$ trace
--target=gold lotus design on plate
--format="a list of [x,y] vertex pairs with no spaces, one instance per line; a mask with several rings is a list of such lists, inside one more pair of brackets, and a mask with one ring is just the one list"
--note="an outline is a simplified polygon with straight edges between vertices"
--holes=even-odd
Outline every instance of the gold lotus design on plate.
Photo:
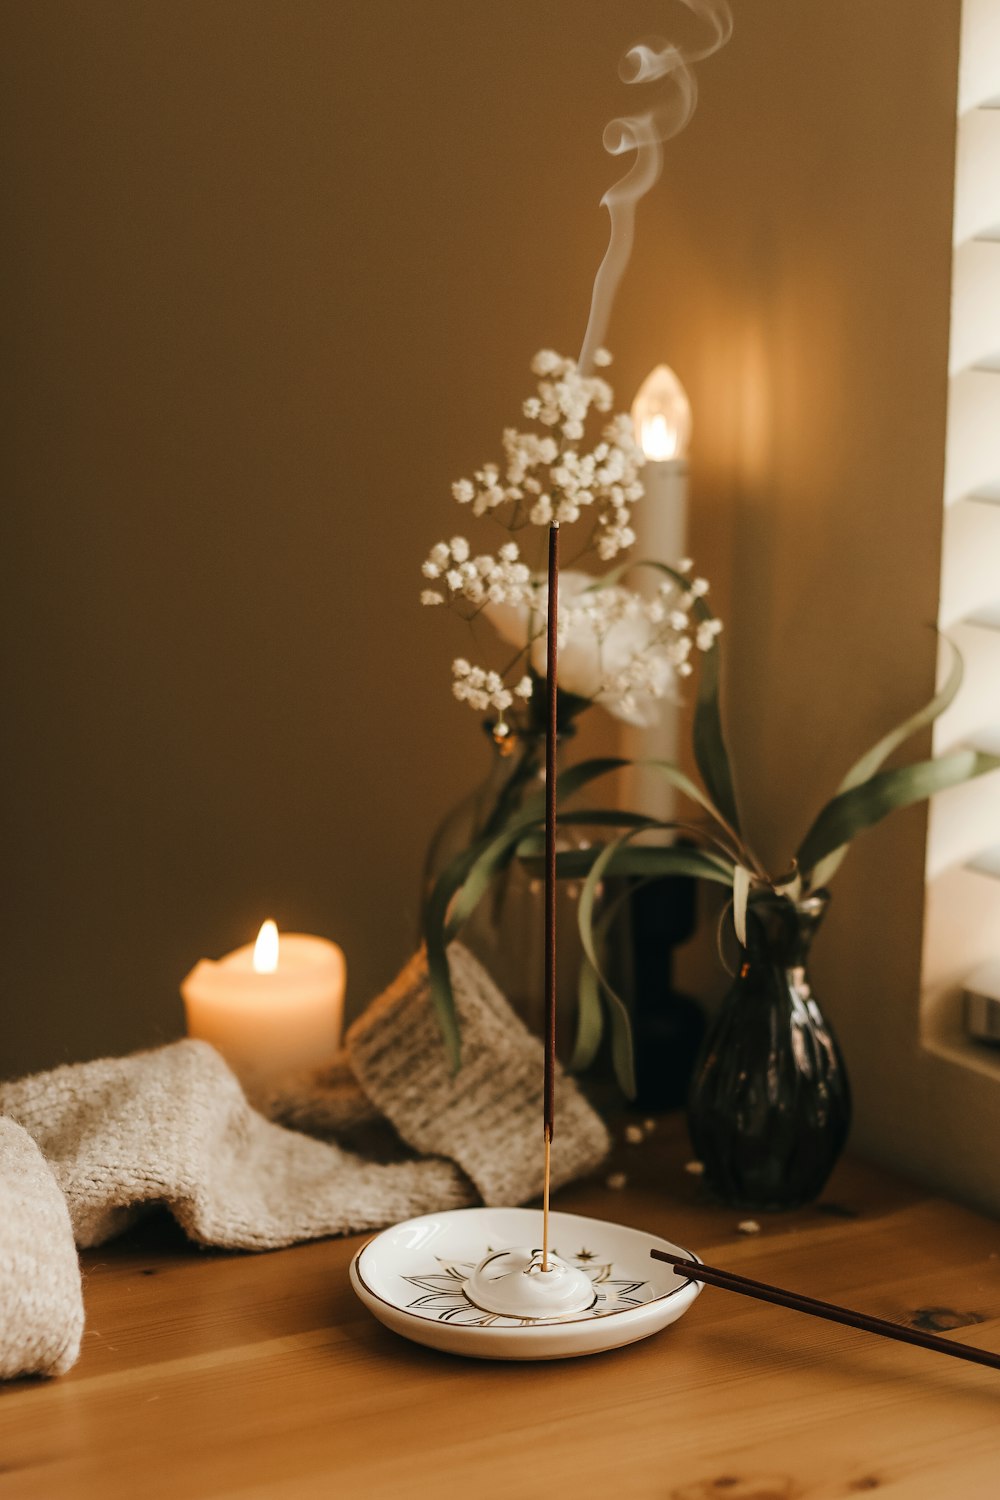
[[[471,1302],[464,1292],[464,1284],[475,1269],[478,1261],[463,1261],[437,1257],[437,1269],[421,1274],[401,1277],[420,1294],[405,1305],[407,1309],[440,1322],[469,1327],[513,1327],[544,1323],[547,1319],[515,1318],[486,1312]],[[615,1275],[615,1263],[602,1260],[598,1253],[585,1248],[573,1255],[559,1257],[584,1271],[593,1285],[596,1299],[592,1307],[576,1315],[577,1319],[595,1319],[643,1305],[656,1297],[655,1289],[647,1282]],[[494,1247],[488,1247],[484,1254],[491,1254]]]

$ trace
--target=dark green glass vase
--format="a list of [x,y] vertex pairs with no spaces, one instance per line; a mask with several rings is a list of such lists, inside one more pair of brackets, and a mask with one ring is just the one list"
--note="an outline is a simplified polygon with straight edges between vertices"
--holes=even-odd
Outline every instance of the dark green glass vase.
[[812,993],[807,968],[810,946],[829,902],[826,891],[796,903],[777,896],[754,901],[748,910],[747,945],[741,969],[703,1045],[689,1095],[688,1120],[693,1147],[704,1168],[706,1182],[720,1198],[731,1204],[761,1210],[796,1207],[814,1200],[823,1188],[847,1140],[850,1118],[850,1092],[843,1059],[835,1038]]

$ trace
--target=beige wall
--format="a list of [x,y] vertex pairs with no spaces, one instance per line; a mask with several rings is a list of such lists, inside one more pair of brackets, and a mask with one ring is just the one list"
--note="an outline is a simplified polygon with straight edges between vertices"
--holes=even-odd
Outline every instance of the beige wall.
[[[9,381],[5,727],[7,816],[2,1074],[169,1037],[181,1024],[176,982],[194,960],[246,940],[262,915],[339,938],[349,954],[352,1002],[358,1006],[409,952],[421,851],[435,819],[477,772],[481,751],[471,715],[449,702],[445,677],[458,637],[415,603],[426,545],[454,527],[448,482],[491,452],[526,388],[526,361],[540,344],[575,350],[607,228],[598,202],[613,169],[598,146],[604,120],[623,103],[613,66],[624,44],[662,23],[664,1],[338,4],[234,0],[34,0],[3,19],[6,346]],[[728,49],[703,67],[700,110],[639,216],[637,250],[609,332],[623,404],[654,362],[674,363],[692,394],[694,550],[727,617],[731,723],[751,825],[778,865],[852,757],[928,691],[932,664],[943,443],[958,0],[916,8],[906,0],[733,0],[737,31]],[[863,840],[844,869],[817,962],[817,984],[843,1034],[859,1094],[859,1140],[880,1136],[880,1084],[865,1039],[916,992],[923,820],[913,813]]]

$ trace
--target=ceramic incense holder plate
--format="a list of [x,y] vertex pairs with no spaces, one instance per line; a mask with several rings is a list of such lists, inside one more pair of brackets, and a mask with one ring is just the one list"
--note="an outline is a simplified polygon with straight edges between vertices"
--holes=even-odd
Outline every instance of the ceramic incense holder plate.
[[566,1262],[583,1269],[594,1285],[594,1303],[589,1309],[555,1318],[514,1318],[485,1311],[469,1300],[464,1285],[484,1256],[513,1247],[534,1247],[541,1240],[542,1218],[540,1210],[484,1207],[427,1215],[392,1226],[366,1243],[354,1258],[349,1272],[355,1292],[379,1321],[402,1336],[434,1348],[471,1357],[525,1360],[570,1357],[615,1348],[649,1336],[680,1318],[702,1288],[649,1256],[654,1247],[697,1260],[690,1252],[646,1232],[600,1220],[555,1212],[550,1215],[550,1248]]

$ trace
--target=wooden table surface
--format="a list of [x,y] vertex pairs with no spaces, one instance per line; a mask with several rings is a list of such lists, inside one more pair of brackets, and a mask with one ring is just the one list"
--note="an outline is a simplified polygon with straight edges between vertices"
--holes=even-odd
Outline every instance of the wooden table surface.
[[[676,1326],[633,1346],[589,1358],[532,1364],[466,1361],[408,1343],[374,1321],[351,1293],[346,1268],[361,1239],[329,1240],[260,1256],[198,1252],[163,1219],[84,1257],[88,1323],[81,1360],[67,1377],[0,1387],[0,1500],[203,1500],[310,1500],[314,1497],[525,1497],[529,1500],[822,1500],[868,1493],[918,1500],[992,1500],[1000,1495],[1000,1374],[708,1288]],[[739,1213],[711,1204],[699,1179],[685,1172],[681,1122],[670,1120],[637,1145],[617,1145],[611,1168],[627,1172],[627,1186],[612,1191],[602,1178],[560,1192],[555,1207],[644,1227],[696,1250],[710,1263],[918,1326],[959,1330],[955,1336],[1000,1352],[1000,1228],[978,1215],[934,1199],[858,1163],[842,1165],[817,1208],[761,1217],[759,1234],[738,1233]]]

